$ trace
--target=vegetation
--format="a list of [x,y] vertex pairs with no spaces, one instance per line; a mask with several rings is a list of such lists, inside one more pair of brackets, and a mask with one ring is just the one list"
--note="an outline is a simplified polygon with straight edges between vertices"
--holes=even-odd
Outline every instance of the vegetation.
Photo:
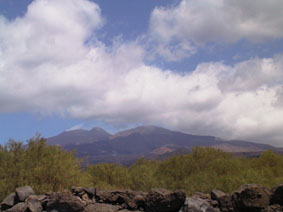
[[197,191],[204,192],[208,192],[215,188],[228,192],[235,190],[242,184],[251,183],[256,183],[264,185],[268,187],[272,187],[283,182],[283,156],[270,151],[264,152],[260,157],[251,159],[235,157],[231,154],[210,148],[195,148],[190,154],[174,156],[168,159],[161,161],[152,161],[142,158],[129,167],[113,164],[109,164],[103,163],[89,166],[85,169],[81,168],[79,160],[74,156],[74,152],[67,152],[58,147],[48,146],[43,138],[38,136],[29,140],[28,144],[25,146],[20,142],[10,141],[4,146],[0,146],[0,199],[2,199],[10,193],[17,187],[25,185],[31,185],[37,193],[42,193],[52,191],[60,191],[68,189],[72,186],[83,186],[98,187],[104,189],[122,189],[126,188],[136,190],[146,191],[152,188],[163,188],[172,190],[177,189],[184,189],[189,195]]
[[75,158],[73,153],[66,152],[58,147],[46,145],[46,140],[37,135],[36,137],[29,140],[27,145],[25,146],[20,142],[16,142],[11,140],[4,146],[0,146],[0,199],[2,199],[20,186],[29,185],[38,193],[42,193],[50,191],[58,191],[67,189],[74,185],[78,185],[82,184],[87,185],[88,180],[81,170],[79,160]]
[[[103,185],[108,185],[104,188],[128,188],[135,190],[139,190],[146,191],[152,188],[163,188],[172,190],[179,189],[184,189],[188,194],[192,194],[197,191],[204,192],[209,192],[215,188],[227,192],[231,192],[235,190],[242,184],[254,183],[264,185],[270,188],[283,182],[283,156],[271,151],[265,151],[259,158],[248,159],[244,157],[240,158],[224,152],[211,148],[198,147],[193,150],[191,154],[174,156],[168,159],[161,161],[150,161],[145,159],[141,159],[128,168],[123,166],[113,165],[115,171],[109,171],[99,178],[94,177],[99,173],[98,169],[109,166],[109,164],[102,164],[90,166],[87,171],[93,181],[90,183],[95,187],[103,187]],[[123,183],[117,183],[122,175]],[[120,172],[120,174],[114,174]]]

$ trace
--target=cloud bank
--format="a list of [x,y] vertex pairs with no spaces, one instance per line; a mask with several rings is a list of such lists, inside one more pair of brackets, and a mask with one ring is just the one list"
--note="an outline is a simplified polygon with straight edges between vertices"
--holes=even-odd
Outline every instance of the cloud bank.
[[[36,0],[29,6],[26,15],[11,21],[0,16],[0,113],[10,113],[22,111],[35,111],[44,114],[57,114],[80,119],[97,120],[114,125],[126,126],[135,123],[154,124],[195,134],[209,134],[227,138],[246,139],[274,144],[282,145],[283,133],[282,129],[283,123],[283,55],[278,55],[268,58],[253,58],[231,66],[226,65],[221,62],[200,63],[195,70],[191,72],[179,73],[144,64],[144,58],[146,53],[142,46],[135,42],[116,41],[114,45],[108,46],[96,39],[96,35],[104,23],[99,6],[86,0]],[[281,35],[279,27],[276,32],[266,33],[262,32],[239,30],[228,40],[229,35],[225,35],[227,42],[232,42],[245,36],[247,39],[258,38],[259,41],[266,38],[275,38]],[[190,33],[201,34],[207,27],[195,23],[195,28],[186,29]],[[224,1],[203,1],[219,7],[223,5],[232,10]],[[183,0],[181,4],[171,10],[187,9],[189,2]],[[152,17],[156,17],[169,9],[159,8],[153,11]],[[216,41],[216,35],[209,38],[202,38],[196,42]],[[245,1],[234,1],[236,13]],[[187,32],[179,32],[185,40]],[[259,17],[249,19],[253,24]],[[271,19],[277,18],[276,13],[272,13]],[[274,22],[271,27],[281,23]],[[271,1],[275,4],[279,1]],[[244,24],[246,19],[243,15]]]
[[152,12],[150,24],[150,32],[153,40],[158,42],[157,52],[169,60],[175,61],[191,55],[195,53],[199,47],[212,42],[221,43],[233,43],[245,39],[251,42],[256,42],[260,43],[272,39],[283,38],[283,15],[282,17],[283,3],[281,0],[273,0],[269,1],[261,0],[254,1],[238,0],[182,0],[179,4],[171,7],[163,7],[157,8]]

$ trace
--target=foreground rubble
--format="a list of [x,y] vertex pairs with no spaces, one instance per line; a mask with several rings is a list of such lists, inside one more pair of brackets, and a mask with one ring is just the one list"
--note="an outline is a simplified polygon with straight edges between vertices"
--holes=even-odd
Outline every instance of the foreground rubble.
[[276,187],[270,190],[260,185],[252,184],[248,184],[242,186],[234,192],[230,194],[217,190],[212,190],[210,194],[197,193],[190,197],[186,197],[185,192],[180,190],[176,191],[170,191],[162,189],[154,189],[148,192],[140,192],[128,190],[115,190],[109,191],[90,188],[74,187],[71,192],[67,191],[58,193],[53,192],[40,195],[36,195],[31,187],[27,186],[17,188],[15,192],[6,197],[2,202],[0,211],[11,212],[42,212],[40,211],[60,212],[128,212],[132,211],[137,212],[141,211],[150,212],[240,212],[283,212],[283,184]]

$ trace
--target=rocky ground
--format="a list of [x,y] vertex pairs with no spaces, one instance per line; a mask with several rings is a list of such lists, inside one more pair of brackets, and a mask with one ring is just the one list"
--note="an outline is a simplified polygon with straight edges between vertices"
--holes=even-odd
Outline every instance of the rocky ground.
[[270,190],[260,185],[250,184],[241,186],[238,190],[230,194],[217,190],[213,190],[210,194],[206,194],[197,192],[192,197],[187,197],[184,191],[169,191],[161,189],[155,189],[148,192],[139,192],[128,190],[118,190],[108,191],[91,188],[87,188],[77,187],[73,188],[71,192],[52,193],[48,193],[41,195],[35,195],[33,189],[28,186],[17,188],[15,192],[6,197],[0,205],[1,211],[10,212],[39,212],[43,211],[58,212],[135,212],[144,211],[147,212],[220,212],[218,211],[229,212],[283,212],[283,184],[276,187]]

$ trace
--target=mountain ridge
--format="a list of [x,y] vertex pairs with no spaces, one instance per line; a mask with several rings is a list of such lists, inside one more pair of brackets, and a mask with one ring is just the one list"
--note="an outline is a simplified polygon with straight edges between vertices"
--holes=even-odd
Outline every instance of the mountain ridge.
[[198,146],[215,148],[227,152],[239,153],[256,152],[262,152],[269,149],[275,149],[277,148],[270,145],[238,140],[225,140],[212,136],[193,135],[177,131],[174,131],[156,126],[149,125],[147,126],[142,126],[118,132],[113,135],[101,128],[94,128],[90,130],[78,130],[66,131],[56,136],[47,139],[47,143],[51,145],[58,145],[67,150],[74,150],[77,152],[77,156],[83,158],[88,158],[90,163],[108,162],[113,163],[120,163],[127,164],[141,157],[150,158],[156,158],[164,154],[180,152],[180,150],[189,151]]
[[103,129],[101,128],[95,127],[90,130],[80,129],[65,131],[55,136],[48,138],[47,139],[48,144],[53,145],[65,146],[66,145],[75,144],[77,145],[85,143],[89,143],[93,142],[107,139],[112,136],[112,135]]

